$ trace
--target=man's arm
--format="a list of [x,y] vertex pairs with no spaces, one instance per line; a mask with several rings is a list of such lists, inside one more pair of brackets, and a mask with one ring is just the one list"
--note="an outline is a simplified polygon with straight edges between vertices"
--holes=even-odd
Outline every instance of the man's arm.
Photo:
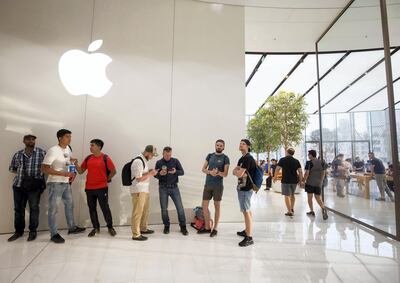
[[114,169],[111,169],[109,174],[108,177],[108,181],[109,181],[115,176],[117,171],[116,172],[116,168],[112,168]]
[[71,159],[71,160],[74,164],[76,167],[76,169],[79,174],[83,174],[86,170],[87,164],[86,158],[82,164],[85,167],[80,166],[78,160],[76,159]]
[[239,166],[238,166],[236,167],[235,167],[233,171],[233,175],[239,178],[243,177],[245,175],[246,169]]
[[44,164],[41,165],[41,170],[44,174],[51,175],[66,177],[70,178],[74,178],[75,176],[75,174],[71,172],[57,171],[50,167],[50,165]]
[[176,165],[176,175],[179,176],[183,176],[184,174],[184,170],[179,160],[177,158],[176,160],[177,164]]
[[221,177],[227,177],[229,170],[229,164],[227,164],[224,166],[224,170],[223,172],[219,172],[218,175]]
[[207,176],[209,174],[208,165],[208,161],[205,161],[202,168],[202,172],[206,174]]
[[277,178],[277,177],[279,174],[281,170],[281,167],[278,165],[275,170],[275,175],[274,173],[273,181],[276,182]]
[[13,157],[11,163],[9,167],[9,171],[12,173],[16,174],[17,172],[17,163],[16,165],[17,155],[19,154],[15,153]]
[[303,172],[301,166],[300,169],[299,167],[297,171],[298,173],[299,182],[300,184],[303,180]]

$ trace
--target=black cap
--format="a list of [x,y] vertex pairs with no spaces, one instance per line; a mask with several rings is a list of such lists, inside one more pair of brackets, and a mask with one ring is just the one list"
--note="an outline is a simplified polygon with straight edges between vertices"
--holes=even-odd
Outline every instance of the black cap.
[[27,134],[29,135],[25,135],[23,138],[23,140],[29,139],[33,138],[34,139],[38,138],[37,137],[31,134]]

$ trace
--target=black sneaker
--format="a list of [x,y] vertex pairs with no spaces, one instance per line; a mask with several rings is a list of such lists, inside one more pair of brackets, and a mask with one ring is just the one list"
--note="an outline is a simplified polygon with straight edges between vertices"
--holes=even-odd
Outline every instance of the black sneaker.
[[141,231],[141,234],[152,234],[155,232],[152,230],[148,229],[144,231]]
[[109,227],[108,230],[109,234],[113,237],[116,236],[117,233],[116,232],[114,228],[113,227]]
[[58,244],[64,243],[66,241],[58,234],[55,235],[51,237],[51,241]]
[[253,237],[248,237],[246,236],[240,243],[239,241],[239,246],[244,247],[254,244],[254,242],[252,238]]
[[27,241],[34,241],[37,237],[37,232],[35,231],[30,231],[29,234]]
[[306,215],[309,216],[314,216],[315,218],[315,212],[313,211],[309,211],[311,212],[307,212]]
[[215,230],[212,230],[211,234],[210,232],[210,237],[216,237],[218,232],[216,231],[218,230],[213,229]]
[[285,216],[293,217],[293,213],[289,212],[284,214],[286,215]]
[[75,228],[71,230],[68,231],[68,234],[77,234],[82,233],[87,229],[77,226],[75,226]]
[[170,227],[169,226],[165,226],[163,232],[165,234],[169,234],[170,232]]
[[144,236],[140,235],[139,237],[132,237],[132,240],[139,241],[146,241],[148,238]]
[[180,232],[183,234],[181,235],[187,236],[189,234],[186,227],[181,227]]
[[198,229],[197,234],[210,234],[211,233],[211,229],[206,229],[204,228],[199,230]]
[[326,208],[325,208],[323,209],[322,210],[323,220],[327,220],[328,218],[328,216]]
[[246,237],[246,233],[244,229],[243,231],[237,232],[237,235],[242,237]]
[[18,233],[14,233],[8,240],[8,242],[10,242],[14,241],[23,236],[23,234]]
[[94,229],[92,229],[90,233],[89,232],[88,237],[94,237],[95,235],[100,233],[100,230],[96,228]]

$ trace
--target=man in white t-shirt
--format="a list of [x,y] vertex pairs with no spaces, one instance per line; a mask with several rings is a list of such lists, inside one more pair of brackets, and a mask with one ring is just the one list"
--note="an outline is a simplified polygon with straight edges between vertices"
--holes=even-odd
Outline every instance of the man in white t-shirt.
[[70,183],[72,183],[77,173],[69,172],[68,167],[73,161],[71,154],[72,154],[70,146],[71,138],[71,131],[64,129],[57,131],[58,145],[54,146],[48,150],[42,163],[42,172],[48,175],[47,184],[49,192],[48,222],[51,235],[51,240],[55,243],[63,243],[66,241],[58,234],[56,221],[57,209],[57,200],[62,199],[65,207],[65,211],[68,227],[68,234],[75,234],[83,232],[85,229],[75,225],[73,214],[73,206],[72,193]]
[[148,145],[142,154],[135,158],[131,166],[132,176],[134,180],[130,189],[131,191],[133,208],[132,213],[132,240],[143,241],[147,240],[147,238],[141,234],[151,234],[155,231],[148,229],[149,203],[149,192],[150,178],[156,176],[157,171],[153,169],[149,170],[148,161],[157,155],[156,149],[151,145]]

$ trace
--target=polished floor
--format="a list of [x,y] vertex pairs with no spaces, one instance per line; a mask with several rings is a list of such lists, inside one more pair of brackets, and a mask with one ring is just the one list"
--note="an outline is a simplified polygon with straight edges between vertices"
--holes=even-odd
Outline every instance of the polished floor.
[[306,216],[305,194],[298,195],[294,218],[284,217],[283,197],[277,193],[263,191],[253,196],[254,216],[256,222],[254,232],[255,245],[245,248],[238,247],[239,238],[234,234],[244,226],[240,223],[225,223],[220,226],[218,237],[212,239],[205,235],[197,235],[192,228],[188,237],[180,236],[175,225],[169,235],[162,235],[162,226],[152,226],[157,232],[146,242],[133,242],[130,238],[130,227],[117,227],[118,236],[111,238],[104,230],[98,237],[89,238],[84,235],[67,236],[63,230],[67,242],[62,246],[48,242],[48,232],[40,233],[36,242],[28,243],[24,238],[12,243],[6,241],[9,235],[0,235],[0,282],[216,282],[371,282],[400,282],[400,267],[399,256],[400,244],[330,213],[328,221],[323,221],[318,209],[314,220]]

